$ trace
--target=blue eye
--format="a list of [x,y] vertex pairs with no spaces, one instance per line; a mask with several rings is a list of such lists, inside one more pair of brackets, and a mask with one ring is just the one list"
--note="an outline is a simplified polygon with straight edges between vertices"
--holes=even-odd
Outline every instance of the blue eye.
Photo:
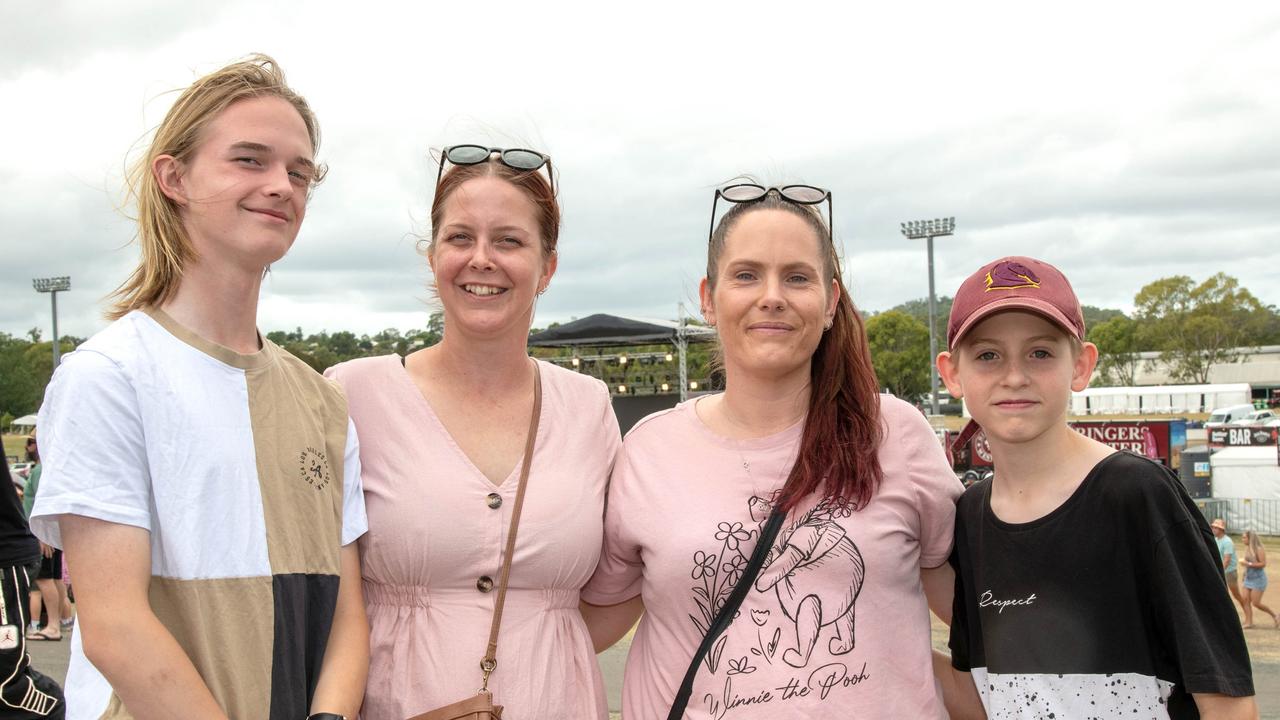
[[991,361],[997,359],[996,352],[988,350],[989,351],[984,351],[978,354],[975,359],[982,361]]
[[1052,354],[1050,351],[1042,349],[1038,349],[1032,352],[1032,357],[1036,359],[1048,359],[1054,356]]

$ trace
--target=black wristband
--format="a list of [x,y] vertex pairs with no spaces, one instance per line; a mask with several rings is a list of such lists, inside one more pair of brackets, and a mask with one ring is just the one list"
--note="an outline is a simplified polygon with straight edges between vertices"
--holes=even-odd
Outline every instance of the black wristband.
[[347,720],[344,716],[334,713],[322,712],[320,713],[315,713],[308,716],[307,720]]

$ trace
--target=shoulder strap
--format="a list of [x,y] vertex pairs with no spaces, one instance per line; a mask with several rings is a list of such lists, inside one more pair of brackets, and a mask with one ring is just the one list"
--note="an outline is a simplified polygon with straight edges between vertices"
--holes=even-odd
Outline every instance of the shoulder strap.
[[682,720],[699,666],[718,638],[729,625],[747,593],[751,588],[777,536],[786,514],[775,506],[763,527],[751,557],[735,587],[713,620],[688,668],[668,716],[667,720]]
[[539,367],[536,360],[532,360],[534,373],[534,393],[533,406],[518,485],[510,522],[509,530],[499,577],[493,617],[486,653],[481,665],[483,676],[482,691],[487,691],[487,683],[490,675],[496,667],[496,651],[503,610],[517,534],[539,423],[542,395]]

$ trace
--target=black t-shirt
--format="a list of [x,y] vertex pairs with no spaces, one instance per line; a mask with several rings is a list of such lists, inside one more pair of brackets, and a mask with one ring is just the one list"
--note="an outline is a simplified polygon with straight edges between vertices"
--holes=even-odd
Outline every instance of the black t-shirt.
[[1069,499],[1044,517],[1021,525],[1002,522],[990,510],[991,480],[972,485],[959,500],[952,564],[956,567],[956,588],[950,644],[954,666],[972,673],[991,718],[1035,718],[1200,717],[1190,693],[1253,694],[1251,667],[1241,628],[1224,582],[1218,552],[1211,530],[1175,476],[1161,465],[1130,453],[1116,453],[1099,462]]
[[4,463],[0,472],[0,568],[28,564],[41,555],[38,542],[31,533],[20,501],[13,483],[8,465]]

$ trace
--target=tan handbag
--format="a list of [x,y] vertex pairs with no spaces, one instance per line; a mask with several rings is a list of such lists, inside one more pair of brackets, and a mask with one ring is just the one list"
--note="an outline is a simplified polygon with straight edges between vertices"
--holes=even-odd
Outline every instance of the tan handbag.
[[486,653],[480,664],[482,675],[482,686],[476,695],[455,703],[413,716],[407,720],[502,720],[503,706],[493,704],[492,693],[487,689],[488,679],[497,666],[496,658],[497,642],[516,538],[539,422],[542,395],[538,363],[533,360],[535,381],[533,408],[509,531],[498,583],[494,611]]

